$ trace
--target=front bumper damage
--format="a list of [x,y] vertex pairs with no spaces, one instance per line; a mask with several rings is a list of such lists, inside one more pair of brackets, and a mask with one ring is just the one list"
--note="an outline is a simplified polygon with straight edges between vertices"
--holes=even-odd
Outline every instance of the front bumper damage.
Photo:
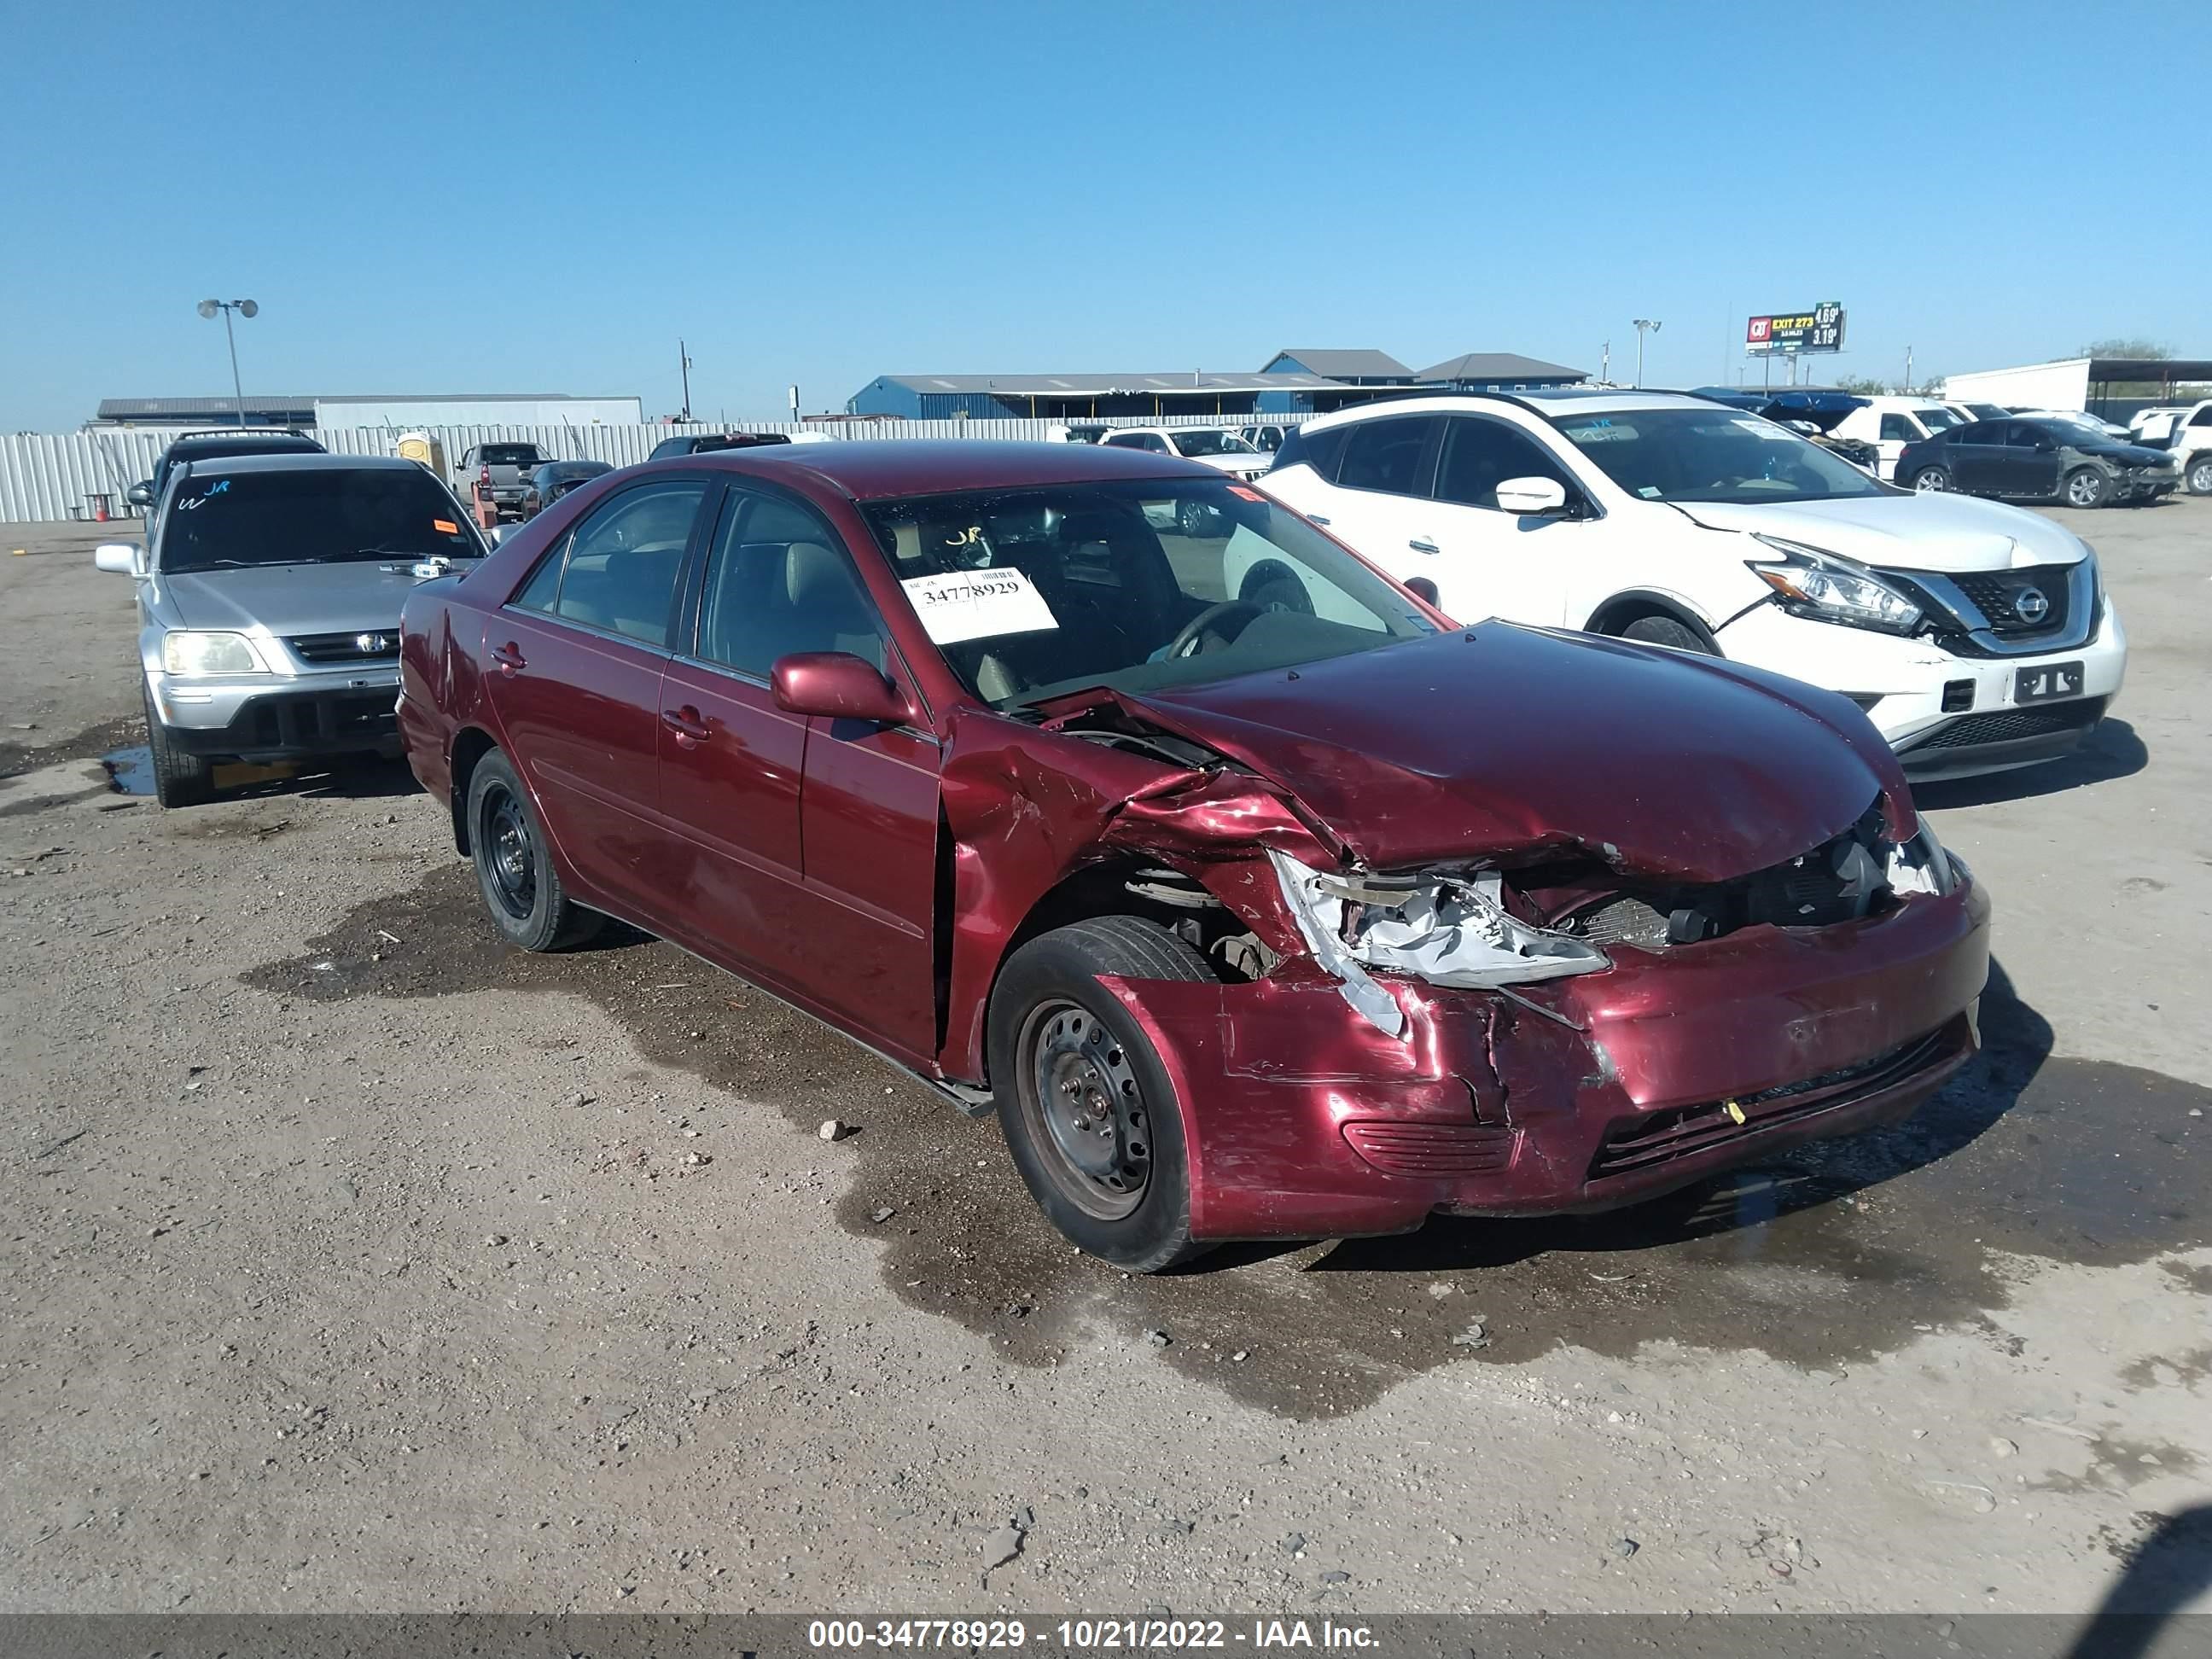
[[1396,1037],[1348,1010],[1336,980],[1310,961],[1246,984],[1121,983],[1112,988],[1164,1056],[1187,1110],[1195,1236],[1214,1238],[1386,1233],[1413,1229],[1432,1212],[1507,1216],[1600,1210],[1639,1200],[1799,1143],[1900,1120],[1942,1085],[1977,1049],[1972,1012],[1986,977],[1988,902],[1970,879],[1948,896],[1915,895],[1881,917],[1807,932],[1765,927],[1661,954],[1621,949],[1611,970],[1501,992],[1441,988],[1392,975],[1376,976],[1405,1022]]
[[[1940,890],[1892,868],[1881,908],[1825,926],[1740,925],[1721,936],[1572,951],[1546,927],[1527,939],[1488,926],[1449,942],[1370,932],[1363,963],[1311,928],[1294,889],[1317,873],[1354,896],[1368,890],[1357,858],[1293,792],[1238,763],[1176,766],[1120,748],[1059,744],[1102,708],[1094,702],[1048,725],[1049,765],[1022,742],[981,744],[957,733],[944,776],[954,894],[941,1075],[983,1083],[980,1038],[992,977],[1019,919],[1068,873],[1133,854],[1200,887],[1257,939],[1263,968],[1217,982],[1107,981],[1161,1055],[1182,1107],[1195,1238],[1342,1237],[1408,1231],[1434,1212],[1506,1216],[1597,1210],[1632,1203],[1801,1142],[1902,1119],[1969,1060],[1978,1045],[1972,1016],[1987,974],[1989,902],[1962,865]],[[1912,829],[1901,790],[1861,821]],[[1142,724],[1141,710],[1122,702],[1123,725]],[[1562,959],[1531,973],[1530,954]]]

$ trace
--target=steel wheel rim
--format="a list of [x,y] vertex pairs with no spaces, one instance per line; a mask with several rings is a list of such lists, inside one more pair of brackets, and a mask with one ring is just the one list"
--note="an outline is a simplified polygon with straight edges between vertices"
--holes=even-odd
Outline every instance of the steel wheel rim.
[[1124,1219],[1139,1206],[1148,1189],[1152,1163],[1148,1106],[1125,1047],[1093,1013],[1071,1000],[1055,1000],[1041,1004],[1024,1020],[1018,1045],[1020,1105],[1054,1185],[1086,1214],[1105,1222]]
[[1941,493],[1948,489],[1947,480],[1939,470],[1931,469],[1921,473],[1915,480],[1915,489],[1921,493]]
[[526,921],[534,908],[537,889],[537,852],[526,818],[513,793],[501,785],[488,790],[481,812],[479,838],[494,898],[502,911],[516,921]]
[[2071,504],[2081,507],[2094,506],[2101,495],[2101,487],[2094,477],[2084,476],[2076,478],[2069,488],[2069,495]]

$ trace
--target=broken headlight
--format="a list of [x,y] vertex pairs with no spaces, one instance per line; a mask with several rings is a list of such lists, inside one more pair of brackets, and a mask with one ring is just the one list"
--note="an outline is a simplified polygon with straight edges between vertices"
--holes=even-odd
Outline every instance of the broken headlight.
[[1939,842],[1932,828],[1923,821],[1917,835],[1891,848],[1887,872],[1889,885],[1899,895],[1918,893],[1942,896],[1956,890],[1964,866],[1954,860]]
[[1318,872],[1272,848],[1269,854],[1301,933],[1322,963],[1346,982],[1346,999],[1387,1030],[1395,1031],[1396,1005],[1364,971],[1370,967],[1407,973],[1440,986],[1471,988],[1503,987],[1595,971],[1611,966],[1609,958],[1585,941],[1525,924],[1504,910],[1498,873],[1485,871],[1391,876]]
[[1863,566],[1800,544],[1762,534],[1753,538],[1775,550],[1779,557],[1746,561],[1750,569],[1776,592],[1784,611],[1794,616],[1907,635],[1917,629],[1923,614],[1920,606]]

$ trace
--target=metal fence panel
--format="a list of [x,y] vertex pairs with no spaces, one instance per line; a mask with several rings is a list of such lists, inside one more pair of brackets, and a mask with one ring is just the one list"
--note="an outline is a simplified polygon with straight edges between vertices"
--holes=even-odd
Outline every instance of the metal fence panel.
[[[1064,423],[1039,419],[956,419],[817,423],[763,422],[685,424],[476,425],[403,429],[425,431],[438,440],[451,466],[472,446],[497,441],[528,441],[554,458],[601,460],[619,467],[641,463],[656,445],[674,435],[726,431],[819,434],[837,441],[885,441],[928,440],[1042,441]],[[137,516],[123,498],[131,484],[148,478],[174,431],[142,428],[93,428],[68,434],[0,435],[0,522],[58,520],[93,517],[94,498],[103,496],[112,517]],[[395,454],[403,428],[319,428],[313,434],[333,453],[377,455]],[[1304,416],[1259,417],[1170,416],[1161,420],[1103,420],[1085,425],[1194,427],[1249,424],[1296,425]]]

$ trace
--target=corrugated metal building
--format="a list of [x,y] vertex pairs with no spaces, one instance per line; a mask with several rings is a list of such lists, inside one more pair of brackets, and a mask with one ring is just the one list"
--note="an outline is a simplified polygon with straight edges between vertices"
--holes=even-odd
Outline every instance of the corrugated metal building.
[[1234,419],[1267,412],[1316,412],[1376,395],[1376,389],[1351,386],[1318,375],[1289,373],[1265,374],[1167,371],[1000,374],[903,374],[879,376],[847,402],[848,413],[916,419],[1151,419],[1179,415]]
[[242,424],[307,428],[491,424],[638,424],[643,421],[641,400],[635,396],[603,397],[560,393],[477,393],[473,394],[380,394],[257,395],[246,397],[106,398],[100,401],[94,427],[210,428]]
[[1587,379],[1587,372],[1510,353],[1466,353],[1417,373],[1380,349],[1286,349],[1276,353],[1256,374],[1202,372],[961,374],[893,374],[879,376],[847,402],[848,413],[911,419],[1151,419],[1177,414],[1226,419],[1320,414],[1374,399],[1425,392],[1533,389],[1576,384]]

